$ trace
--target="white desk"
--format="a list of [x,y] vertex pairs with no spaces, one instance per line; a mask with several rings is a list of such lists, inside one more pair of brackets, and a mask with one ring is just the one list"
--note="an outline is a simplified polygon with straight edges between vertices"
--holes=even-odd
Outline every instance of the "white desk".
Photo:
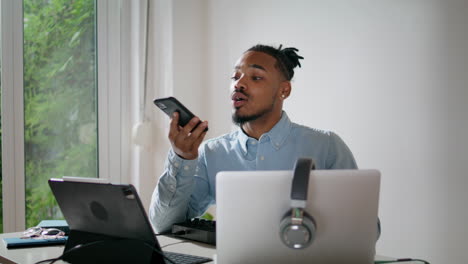
[[[65,246],[30,247],[32,248],[14,249],[7,249],[3,241],[3,238],[14,237],[19,237],[23,233],[20,232],[16,233],[12,233],[0,234],[1,245],[0,246],[0,264],[33,264],[41,260],[53,258],[60,256],[63,252]],[[162,249],[165,251],[194,255],[212,258],[216,252],[215,247],[203,243],[187,242],[187,241],[163,236],[159,236],[158,240]],[[54,262],[62,264],[68,262],[60,261]]]
[[[33,264],[41,260],[54,258],[60,256],[63,252],[65,246],[57,246],[37,247],[18,249],[7,249],[3,241],[3,238],[14,237],[19,237],[23,233],[19,232],[17,233],[12,233],[0,234],[0,264]],[[163,236],[159,236],[158,240],[163,251],[167,251],[213,258],[214,254],[216,254],[216,250],[214,246],[209,245],[202,243],[190,242],[183,240]],[[375,259],[382,260],[389,260],[390,258],[379,256]],[[421,264],[414,262],[403,262],[406,264]],[[58,261],[54,263],[62,264],[67,263],[63,261]]]

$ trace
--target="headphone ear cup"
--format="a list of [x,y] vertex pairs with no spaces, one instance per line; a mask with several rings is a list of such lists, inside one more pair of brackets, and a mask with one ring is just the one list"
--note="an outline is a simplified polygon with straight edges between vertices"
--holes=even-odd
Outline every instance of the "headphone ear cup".
[[316,234],[316,224],[314,218],[308,214],[304,211],[303,217],[302,224],[293,224],[291,212],[287,212],[282,219],[280,223],[280,236],[283,243],[287,246],[293,249],[300,249],[308,247],[312,243],[315,238]]
[[304,211],[303,221],[303,225],[305,225],[307,226],[311,233],[311,243],[315,238],[316,237],[317,225],[315,219],[310,215],[306,212]]

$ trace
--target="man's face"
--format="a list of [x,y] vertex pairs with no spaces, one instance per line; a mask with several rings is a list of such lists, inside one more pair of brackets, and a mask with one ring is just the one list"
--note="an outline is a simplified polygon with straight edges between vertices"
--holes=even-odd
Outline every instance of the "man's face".
[[233,108],[233,113],[232,117],[234,122],[239,125],[251,121],[267,117],[273,113],[280,112],[282,107],[280,100],[280,91],[281,83],[285,80],[279,70],[275,67],[276,63],[276,59],[268,54],[261,52],[250,51],[243,54],[236,64],[231,79],[231,96]]

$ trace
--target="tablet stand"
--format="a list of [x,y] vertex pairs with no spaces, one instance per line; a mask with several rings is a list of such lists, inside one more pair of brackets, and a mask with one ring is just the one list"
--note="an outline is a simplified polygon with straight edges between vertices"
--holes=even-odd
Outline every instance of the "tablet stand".
[[64,260],[73,264],[108,263],[146,263],[150,264],[165,263],[162,257],[152,249],[149,243],[141,240],[121,238],[98,234],[85,232],[81,231],[71,230],[69,237],[64,250],[63,260]]

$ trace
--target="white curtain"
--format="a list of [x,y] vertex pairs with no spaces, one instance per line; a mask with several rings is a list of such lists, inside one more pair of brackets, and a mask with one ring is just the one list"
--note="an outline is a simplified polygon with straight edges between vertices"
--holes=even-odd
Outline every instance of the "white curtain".
[[154,98],[172,95],[172,0],[144,0],[132,1],[128,0],[123,4],[123,8],[129,8],[130,20],[130,55],[130,86],[128,106],[130,119],[128,123],[132,125],[132,137],[128,163],[129,183],[133,184],[137,189],[144,205],[148,209],[153,190],[162,171],[166,155],[170,145],[167,139],[168,125],[168,118],[161,114],[152,102]]

